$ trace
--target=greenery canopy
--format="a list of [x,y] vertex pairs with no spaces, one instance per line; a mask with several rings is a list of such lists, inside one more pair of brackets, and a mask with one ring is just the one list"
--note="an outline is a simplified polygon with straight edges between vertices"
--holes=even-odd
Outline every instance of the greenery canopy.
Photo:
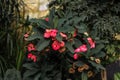
[[91,30],[91,35],[95,35],[99,37],[104,39],[111,40],[115,34],[115,33],[119,33],[120,31],[120,13],[119,15],[120,11],[120,2],[117,0],[54,0],[48,5],[51,7],[56,7],[57,5],[57,9],[56,14],[59,18],[63,18],[66,15],[70,15],[70,17],[68,19],[70,23],[70,24],[77,25],[81,23],[81,22],[87,25],[87,27],[89,27],[90,32]]

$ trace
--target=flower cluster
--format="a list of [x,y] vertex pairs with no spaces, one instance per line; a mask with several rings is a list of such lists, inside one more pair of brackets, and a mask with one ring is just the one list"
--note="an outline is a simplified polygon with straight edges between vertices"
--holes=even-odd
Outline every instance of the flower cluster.
[[[87,45],[84,44],[82,45],[73,51],[75,52],[74,56],[74,59],[78,59],[78,54],[75,53],[86,52],[87,50]],[[93,38],[88,37],[90,38],[87,38],[88,41],[90,45],[90,48],[95,48],[95,42],[91,39]]]
[[[49,20],[52,20],[48,18],[43,19],[45,20],[42,19],[40,23],[41,23],[39,26],[38,23],[40,21],[37,21],[33,20],[33,25],[34,31],[33,31],[30,33],[26,32],[28,33],[24,35],[25,40],[29,41],[31,43],[28,43],[27,48],[28,53],[27,56],[28,59],[34,61],[32,62],[36,62],[41,59],[40,58],[41,54],[43,56],[47,56],[48,60],[53,59],[53,61],[57,61],[58,56],[60,56],[59,58],[60,60],[64,60],[63,62],[67,63],[67,66],[65,66],[70,74],[72,74],[76,72],[79,72],[81,75],[83,71],[84,72],[86,73],[88,77],[92,76],[94,72],[93,68],[98,70],[103,69],[105,68],[100,64],[101,62],[100,58],[103,57],[104,57],[104,52],[102,52],[102,48],[104,48],[104,45],[101,43],[99,42],[98,44],[97,41],[93,38],[91,37],[87,31],[83,32],[80,30],[82,29],[74,26],[71,28],[70,28],[66,26],[57,26],[56,28],[56,22],[54,23],[55,25],[51,25]],[[65,65],[63,64],[61,63],[61,65]],[[53,20],[54,21],[57,19]],[[62,24],[64,24],[63,22]],[[36,22],[36,25],[35,24]],[[37,26],[38,25],[38,28]]]

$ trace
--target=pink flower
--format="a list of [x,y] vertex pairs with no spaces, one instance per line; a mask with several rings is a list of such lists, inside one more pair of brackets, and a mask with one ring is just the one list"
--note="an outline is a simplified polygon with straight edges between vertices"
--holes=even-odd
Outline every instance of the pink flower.
[[29,60],[31,58],[33,54],[31,53],[30,52],[27,56]]
[[45,39],[46,38],[50,38],[51,34],[51,30],[50,29],[46,29],[45,33],[44,34]]
[[75,30],[73,36],[74,37],[78,36],[77,35],[77,30]]
[[55,50],[61,49],[59,48],[61,47],[59,42],[58,41],[54,41],[52,44],[52,48]]
[[30,44],[29,43],[27,47],[28,51],[36,50],[35,45],[31,43]]
[[52,29],[50,34],[52,38],[53,37],[56,37],[58,30],[54,29]]
[[83,45],[79,47],[81,52],[86,52],[87,50],[87,46],[83,44]]
[[76,61],[78,58],[78,54],[75,53],[73,56],[73,57]]
[[27,33],[23,35],[25,36],[24,37],[26,38],[30,35]]
[[87,46],[84,44],[82,45],[78,48],[74,50],[75,54],[77,52],[86,52],[87,50]]
[[60,44],[61,47],[64,47],[65,45],[64,41],[61,41]]
[[67,35],[61,32],[60,33],[60,34],[62,37],[67,39]]
[[73,51],[75,52],[81,52],[80,48],[78,48]]
[[87,38],[88,41],[90,45],[90,48],[95,48],[95,42],[91,39],[93,38],[88,37],[90,38]]
[[29,35],[29,33],[25,33],[27,34],[24,34],[24,40],[28,40],[27,39]]
[[46,29],[45,34],[44,32],[44,37],[47,38],[54,37],[52,38],[56,37],[58,30],[54,29]]
[[45,18],[45,22],[46,20],[48,23],[49,19],[50,18]]
[[37,57],[34,55],[32,55],[31,58],[35,63],[37,61]]
[[27,57],[29,58],[27,59],[30,59],[34,61],[35,63],[37,61],[37,57],[31,53],[29,53]]
[[60,48],[65,46],[65,43],[62,41],[60,42],[56,40],[52,43],[52,48],[55,50],[59,50]]

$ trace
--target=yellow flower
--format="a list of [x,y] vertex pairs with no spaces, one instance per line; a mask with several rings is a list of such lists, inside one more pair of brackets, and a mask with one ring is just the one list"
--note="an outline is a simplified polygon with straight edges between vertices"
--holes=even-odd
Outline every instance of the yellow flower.
[[93,72],[92,71],[88,71],[87,76],[89,77],[93,76]]
[[84,69],[84,67],[82,66],[80,67],[78,67],[78,72],[82,72]]
[[90,57],[90,60],[94,60],[94,57]]
[[75,70],[77,67],[74,62],[72,66]]
[[69,68],[69,73],[71,73],[71,74],[75,73],[75,69],[71,68]]
[[67,49],[64,47],[63,47],[59,49],[59,52],[62,53]]
[[85,70],[88,70],[89,68],[90,67],[86,64],[83,65],[83,66]]
[[99,64],[101,62],[100,59],[95,59],[95,62]]

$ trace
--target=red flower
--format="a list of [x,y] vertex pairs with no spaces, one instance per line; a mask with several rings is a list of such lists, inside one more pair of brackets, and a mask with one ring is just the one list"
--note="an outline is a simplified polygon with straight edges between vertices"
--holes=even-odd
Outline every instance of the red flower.
[[35,45],[31,43],[30,44],[29,43],[27,47],[28,51],[36,50]]
[[87,50],[87,46],[84,44],[82,45],[78,48],[74,50],[75,54],[77,52],[86,52]]
[[78,48],[73,51],[75,52],[81,52],[80,48]]
[[77,30],[75,30],[73,36],[74,37],[78,36],[77,35]]
[[50,29],[46,29],[45,33],[44,34],[45,39],[46,38],[50,38],[51,34],[51,30]]
[[29,58],[27,59],[30,59],[34,61],[35,63],[37,61],[37,57],[31,53],[29,53],[27,57]]
[[62,47],[64,47],[65,43],[62,41],[60,42],[56,40],[52,43],[52,47],[54,50],[58,50]]
[[46,32],[45,30],[44,36],[45,38],[56,37],[58,31],[55,29],[46,29]]
[[51,32],[50,36],[51,34],[51,37],[56,37],[58,30],[54,29],[52,29]]
[[81,52],[86,52],[87,50],[87,46],[83,44],[83,45],[79,47]]
[[78,54],[75,53],[73,56],[73,57],[75,60],[78,59]]
[[67,39],[67,35],[61,32],[60,33],[60,34],[62,37]]
[[90,48],[95,48],[95,42],[91,39],[93,38],[88,37],[90,38],[87,38],[88,41],[90,45]]
[[65,45],[64,41],[61,41],[60,44],[61,47],[64,47]]
[[29,33],[25,33],[27,34],[24,34],[24,38],[26,41],[29,35]]
[[58,41],[54,41],[52,44],[52,48],[55,50],[61,49],[59,48],[61,47],[59,42]]
[[31,58],[35,63],[37,61],[37,57],[34,55],[32,55]]
[[27,33],[23,35],[25,36],[24,37],[26,38],[30,35]]
[[46,20],[48,23],[49,19],[50,18],[45,18],[45,22]]
[[29,60],[31,58],[33,54],[31,53],[30,52],[27,56]]

